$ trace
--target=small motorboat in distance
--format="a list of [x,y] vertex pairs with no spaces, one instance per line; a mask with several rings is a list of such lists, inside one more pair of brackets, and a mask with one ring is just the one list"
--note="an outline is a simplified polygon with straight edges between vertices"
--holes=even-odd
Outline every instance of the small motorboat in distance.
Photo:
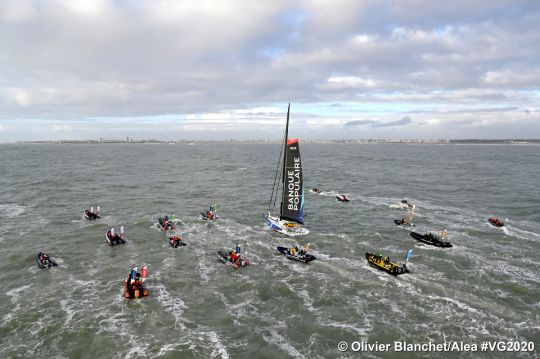
[[172,247],[176,248],[180,246],[185,246],[187,245],[180,236],[175,235],[171,237],[169,237],[169,243]]
[[124,295],[123,295],[125,299],[134,299],[146,297],[148,296],[148,291],[144,288],[143,282],[147,279],[148,273],[148,266],[144,264],[141,268],[141,273],[138,272],[138,267],[136,266],[132,268],[130,273],[127,276],[124,282]]
[[236,245],[235,249],[226,252],[224,251],[218,251],[218,257],[221,261],[227,265],[232,265],[236,270],[240,267],[245,267],[251,264],[251,262],[245,259],[241,253],[241,249],[240,245]]
[[214,205],[210,205],[209,210],[208,210],[205,212],[201,212],[200,211],[201,217],[203,220],[212,221],[216,220],[220,218],[217,214],[216,211],[216,204],[212,204]]
[[100,206],[97,206],[97,210],[95,212],[93,206],[89,209],[84,210],[84,217],[89,220],[94,220],[100,218],[99,214],[100,210]]
[[503,227],[505,225],[503,221],[496,217],[492,217],[488,219],[488,222],[493,225],[497,227]]
[[366,258],[368,261],[369,265],[373,267],[394,275],[398,275],[408,273],[407,264],[403,264],[403,266],[399,266],[398,264],[390,262],[390,257],[384,257],[379,254],[375,254],[366,252]]
[[415,239],[426,244],[432,245],[437,247],[448,248],[452,247],[451,243],[443,240],[439,237],[436,236],[431,233],[427,233],[423,235],[419,233],[415,232],[410,232],[410,236]]
[[371,266],[380,270],[382,270],[388,273],[396,276],[410,272],[407,268],[406,264],[412,255],[412,249],[407,252],[405,263],[401,266],[395,263],[391,262],[390,257],[384,257],[379,254],[375,254],[367,252],[365,254],[366,258]]
[[308,263],[316,259],[317,258],[313,255],[307,253],[308,246],[299,249],[297,246],[290,248],[279,246],[278,245],[277,249],[280,253],[284,255],[289,259],[298,261],[306,263]]
[[416,207],[415,205],[409,202],[405,199],[404,199],[399,202],[399,203],[390,205],[390,208],[399,209],[404,209],[412,211],[414,211]]
[[403,218],[399,220],[397,219],[395,219],[394,222],[396,225],[413,226],[415,225],[413,223],[408,221],[406,218]]
[[414,226],[414,225],[412,221],[414,214],[414,212],[413,211],[409,211],[409,213],[408,217],[403,216],[401,219],[397,219],[393,221],[397,225],[405,225]]
[[120,227],[120,235],[116,234],[114,228],[114,227],[107,231],[106,234],[106,240],[111,246],[121,244],[125,244],[125,235],[124,226]]
[[175,230],[176,228],[173,222],[169,217],[170,216],[166,215],[163,217],[158,218],[158,224],[161,230],[165,232],[168,230]]
[[36,260],[37,264],[40,269],[50,268],[52,266],[57,266],[57,262],[51,258],[45,253],[41,252],[39,252],[36,256]]

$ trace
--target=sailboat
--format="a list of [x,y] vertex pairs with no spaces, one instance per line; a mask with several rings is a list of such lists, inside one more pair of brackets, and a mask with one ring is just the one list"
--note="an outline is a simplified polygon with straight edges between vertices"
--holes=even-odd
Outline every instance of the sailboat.
[[[288,139],[288,131],[290,111],[290,102],[288,106],[284,143],[280,154],[269,205],[269,214],[264,216],[265,221],[272,230],[290,237],[309,234],[309,231],[303,225],[304,195],[301,160],[299,148],[299,141],[295,138]],[[280,188],[282,195],[279,215],[271,215],[271,208],[275,206]],[[276,183],[279,177],[280,163],[282,163],[280,183]]]

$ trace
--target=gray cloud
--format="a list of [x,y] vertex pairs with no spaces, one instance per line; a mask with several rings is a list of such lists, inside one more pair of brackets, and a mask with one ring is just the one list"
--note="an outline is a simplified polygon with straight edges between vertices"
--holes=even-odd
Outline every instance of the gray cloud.
[[407,116],[405,116],[399,120],[387,122],[380,123],[374,124],[374,127],[387,127],[400,126],[404,126],[409,124],[413,122],[412,121],[411,117]]
[[363,126],[368,125],[372,127],[383,127],[404,126],[409,124],[413,122],[410,116],[405,116],[399,120],[382,122],[369,119],[367,120],[355,120],[347,121],[343,126]]
[[368,125],[372,125],[376,123],[376,121],[372,120],[350,120],[352,121],[348,121],[343,125],[346,126],[359,126]]
[[[284,104],[289,101],[310,108],[300,123],[307,124],[307,117],[319,121],[304,131],[323,136],[337,123],[349,126],[365,126],[373,132],[411,124],[411,119],[391,120],[409,113],[423,113],[423,118],[415,116],[415,123],[440,123],[448,127],[465,119],[460,116],[469,113],[471,127],[480,112],[508,121],[524,121],[515,109],[539,108],[540,58],[539,42],[540,2],[507,0],[455,1],[448,4],[417,0],[409,2],[352,1],[298,1],[246,2],[241,0],[188,2],[152,1],[122,2],[110,0],[72,1],[5,0],[0,8],[0,121],[19,120],[30,125],[29,119],[64,121],[76,119],[90,125],[88,118],[106,117],[109,124],[117,117],[177,115],[178,122],[191,115],[232,113],[236,122],[238,111]],[[235,124],[248,134],[266,113],[253,113]],[[378,120],[355,120],[359,113],[347,110],[350,104],[366,104],[361,116]],[[0,139],[9,138],[12,125],[2,125]],[[449,130],[429,125],[433,136]],[[317,112],[318,104],[327,104],[325,111]]]

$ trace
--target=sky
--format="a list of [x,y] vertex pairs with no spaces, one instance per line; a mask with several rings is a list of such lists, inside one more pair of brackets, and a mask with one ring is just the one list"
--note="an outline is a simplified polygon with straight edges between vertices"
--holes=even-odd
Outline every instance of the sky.
[[161,140],[202,139],[279,139],[283,136],[287,107],[291,102],[291,136],[313,140],[336,139],[389,139],[540,138],[540,0],[455,0],[446,2],[426,0],[273,0],[263,1],[231,0],[199,1],[139,0],[0,0],[0,143],[27,140],[152,138]]

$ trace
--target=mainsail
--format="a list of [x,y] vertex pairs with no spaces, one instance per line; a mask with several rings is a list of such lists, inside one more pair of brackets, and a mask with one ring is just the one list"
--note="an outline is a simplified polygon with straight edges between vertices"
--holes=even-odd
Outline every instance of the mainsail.
[[280,218],[302,224],[303,220],[304,194],[301,160],[298,139],[287,139],[285,150],[283,177],[283,188],[281,208]]

